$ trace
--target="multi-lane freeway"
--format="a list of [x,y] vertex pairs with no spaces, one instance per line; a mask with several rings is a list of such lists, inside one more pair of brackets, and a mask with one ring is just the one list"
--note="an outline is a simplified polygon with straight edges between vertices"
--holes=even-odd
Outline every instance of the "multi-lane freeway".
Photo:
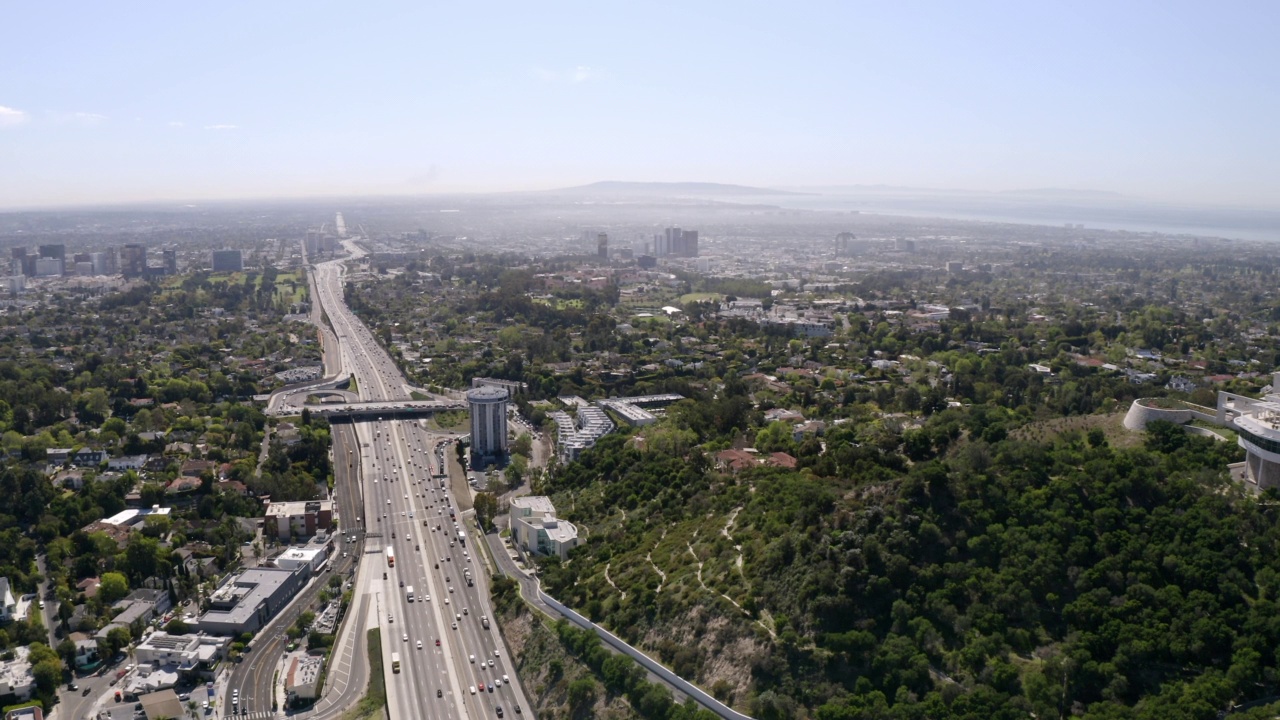
[[[428,431],[423,420],[380,419],[355,425],[358,448],[348,448],[349,457],[335,457],[336,463],[359,463],[364,508],[360,526],[366,532],[362,563],[378,563],[379,569],[363,568],[357,589],[371,605],[382,633],[390,718],[394,720],[423,717],[480,718],[519,714],[529,707],[495,624],[488,596],[488,579],[474,551],[474,539],[444,477],[445,437]],[[350,311],[343,299],[344,264],[333,261],[313,266],[318,298],[338,337],[342,372],[351,373],[361,400],[372,402],[410,400],[408,382],[363,324]],[[393,656],[399,660],[399,672],[393,669]]]

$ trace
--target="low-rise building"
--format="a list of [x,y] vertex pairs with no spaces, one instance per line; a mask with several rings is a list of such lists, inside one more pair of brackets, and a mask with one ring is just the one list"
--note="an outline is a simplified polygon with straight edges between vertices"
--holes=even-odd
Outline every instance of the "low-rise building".
[[[11,710],[4,715],[4,720],[44,720],[43,710],[41,706],[37,705],[29,705]],[[20,275],[18,279],[22,279]]]
[[75,644],[74,666],[78,669],[82,669],[93,666],[101,660],[98,653],[98,644],[95,640],[80,633],[73,633],[72,637]]
[[600,438],[614,430],[615,426],[604,411],[597,407],[578,407],[576,418],[563,411],[551,412],[548,416],[557,424],[557,450],[560,460],[566,463],[577,459],[583,452],[592,447]]
[[153,664],[159,666],[172,666],[182,672],[194,671],[203,664],[207,666],[223,656],[230,642],[230,638],[198,633],[179,635],[173,635],[163,632],[154,632],[135,647],[134,656],[138,664]]
[[285,686],[288,702],[293,703],[315,700],[319,696],[321,672],[323,665],[323,656],[295,656],[291,661],[285,680]]
[[158,589],[140,588],[133,591],[114,606],[120,608],[129,605],[139,605],[146,606],[150,611],[151,617],[157,617],[169,611],[172,607],[172,601],[167,591]]
[[171,508],[156,506],[149,508],[126,509],[100,521],[109,525],[140,529],[145,523],[146,518],[153,515],[160,516],[168,516],[171,512]]
[[13,660],[0,662],[0,697],[12,695],[18,702],[25,702],[31,698],[35,690],[35,680],[28,650],[25,646],[16,646],[11,649],[15,656]]
[[314,500],[316,501],[270,502],[266,507],[264,530],[275,533],[279,539],[287,541],[295,537],[309,537],[332,528],[332,522],[334,503],[330,500]]
[[184,708],[173,689],[165,689],[143,695],[138,695],[138,701],[141,705],[145,716],[147,720],[155,720],[179,718],[184,717]]
[[149,458],[147,454],[140,454],[138,455],[131,455],[115,458],[111,458],[107,460],[108,469],[116,471],[136,470],[142,470]]
[[510,524],[513,540],[517,547],[525,551],[546,555],[554,555],[566,560],[569,551],[580,543],[576,527],[570,522],[555,517],[555,508],[547,496],[523,496],[510,500]]
[[275,564],[279,567],[290,571],[305,566],[312,575],[320,570],[328,556],[328,546],[311,544],[304,547],[290,548],[275,558]]
[[220,635],[238,635],[245,632],[256,632],[287,605],[305,586],[310,576],[309,570],[301,567],[291,570],[279,568],[262,567],[246,570],[228,577],[209,599],[209,610],[200,617],[198,627],[201,632]]

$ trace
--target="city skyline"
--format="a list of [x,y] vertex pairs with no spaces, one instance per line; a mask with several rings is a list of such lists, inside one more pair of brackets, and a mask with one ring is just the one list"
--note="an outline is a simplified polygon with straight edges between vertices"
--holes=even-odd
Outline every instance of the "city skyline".
[[465,9],[400,6],[371,13],[334,4],[149,9],[83,8],[72,17],[35,5],[13,9],[15,35],[0,53],[11,72],[0,83],[0,205],[2,209],[160,201],[542,190],[606,180],[726,182],[777,188],[820,185],[882,185],[997,192],[1049,187],[1113,192],[1158,201],[1273,208],[1280,154],[1267,121],[1277,111],[1275,51],[1265,36],[1278,11],[1260,2],[1210,8],[1190,4],[1027,6],[1011,3],[913,7],[822,4],[801,9],[717,4],[626,9],[573,4],[547,9],[508,4],[483,14]]

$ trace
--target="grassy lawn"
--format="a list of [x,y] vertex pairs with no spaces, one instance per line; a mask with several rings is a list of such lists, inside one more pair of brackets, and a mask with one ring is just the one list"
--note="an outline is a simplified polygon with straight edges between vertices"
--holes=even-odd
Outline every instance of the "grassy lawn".
[[699,293],[691,293],[683,295],[679,299],[679,304],[685,304],[693,302],[718,301],[722,300],[723,296],[717,293],[710,293],[703,292]]

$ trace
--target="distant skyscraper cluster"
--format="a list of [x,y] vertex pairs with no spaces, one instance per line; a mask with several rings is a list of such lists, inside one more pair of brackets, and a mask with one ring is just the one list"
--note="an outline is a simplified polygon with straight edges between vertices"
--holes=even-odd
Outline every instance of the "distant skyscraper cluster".
[[13,276],[36,277],[59,277],[72,275],[87,276],[114,274],[117,270],[115,248],[110,248],[104,252],[76,253],[68,263],[65,244],[46,244],[38,247],[37,254],[31,254],[27,247],[16,247],[11,249],[11,267]]
[[683,230],[677,227],[670,227],[665,229],[663,233],[654,235],[652,247],[646,253],[656,258],[669,257],[698,257],[699,232],[695,230]]
[[[148,247],[141,243],[127,243],[119,248],[111,247],[96,252],[78,252],[69,257],[64,244],[39,245],[35,254],[25,247],[13,247],[10,252],[11,277],[38,278],[107,276],[120,275],[127,279],[150,279],[175,275],[180,272],[177,249],[160,249],[160,264],[152,265],[148,263]],[[242,251],[238,250],[213,251],[215,271],[239,271],[243,269]]]
[[838,256],[845,256],[850,254],[853,245],[856,241],[856,236],[850,232],[842,232],[836,235],[835,244],[835,254]]

